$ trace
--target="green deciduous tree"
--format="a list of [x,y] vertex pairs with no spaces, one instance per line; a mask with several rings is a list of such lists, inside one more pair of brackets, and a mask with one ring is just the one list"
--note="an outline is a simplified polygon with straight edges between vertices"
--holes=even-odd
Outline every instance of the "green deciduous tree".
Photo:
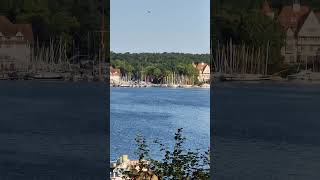
[[[143,167],[148,170],[153,172],[160,179],[168,179],[177,180],[184,179],[189,180],[193,179],[210,180],[210,152],[209,150],[203,153],[198,150],[193,151],[191,150],[185,150],[184,145],[186,138],[182,134],[182,128],[177,130],[174,137],[175,143],[172,150],[171,150],[163,143],[158,140],[154,142],[159,145],[160,150],[159,151],[160,154],[163,154],[163,158],[160,160],[156,160],[152,159],[149,155],[149,151],[146,140],[139,134],[136,139],[137,147],[137,154],[139,157],[139,167]],[[134,176],[136,177],[142,174],[145,174],[145,172],[138,171],[134,171]]]
[[131,54],[132,53],[117,53],[111,52],[111,65],[117,68],[120,68],[119,64],[130,64],[133,68],[132,74],[137,78],[143,80],[147,76],[152,79],[154,83],[159,83],[163,82],[163,77],[171,77],[173,74],[178,75],[182,75],[187,77],[195,82],[198,80],[198,72],[192,63],[197,62],[202,62],[209,63],[209,54],[194,54],[172,53],[138,53],[140,54],[135,53]]
[[[87,52],[88,38],[88,33],[91,33],[91,41],[96,38],[95,47],[98,47],[98,34],[93,32],[101,29],[101,4],[100,0],[53,0],[55,1],[47,0],[0,0],[0,14],[7,16],[13,23],[31,23],[33,27],[34,35],[36,41],[44,44],[48,44],[49,40],[53,38],[59,39],[62,36],[67,38],[63,41],[68,41],[69,44],[74,41],[77,48],[83,52]],[[97,48],[91,48],[90,51],[95,52]],[[107,14],[106,14],[106,25],[108,21]],[[93,42],[90,43],[93,47]],[[70,47],[69,51],[71,51]]]

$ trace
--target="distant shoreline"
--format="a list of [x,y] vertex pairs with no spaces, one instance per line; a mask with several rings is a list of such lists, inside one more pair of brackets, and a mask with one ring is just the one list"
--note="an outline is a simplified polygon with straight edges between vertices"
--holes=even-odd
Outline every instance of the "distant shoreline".
[[[302,84],[309,85],[313,85],[320,84],[320,81],[304,80],[289,80],[283,79],[285,80],[271,80],[251,81],[214,81],[212,84],[213,88],[215,84],[291,84],[304,85]],[[70,80],[66,80],[46,79],[30,79],[26,80],[22,79],[16,79],[12,80],[8,79],[0,79],[0,82],[39,82],[66,83],[102,83],[109,84],[105,81],[96,81],[78,80],[74,81]],[[110,83],[110,87],[115,88],[133,88],[137,89],[142,88],[158,88],[179,89],[210,89],[209,83],[207,87],[196,86],[184,86],[186,87],[181,86],[173,87],[157,85],[157,84],[146,86],[119,86],[117,85],[115,86]]]
[[208,84],[209,85],[204,87],[198,86],[178,86],[174,87],[166,86],[157,85],[141,86],[114,86],[110,84],[110,87],[115,88],[130,88],[134,89],[147,88],[158,88],[173,89],[210,89],[210,85]]

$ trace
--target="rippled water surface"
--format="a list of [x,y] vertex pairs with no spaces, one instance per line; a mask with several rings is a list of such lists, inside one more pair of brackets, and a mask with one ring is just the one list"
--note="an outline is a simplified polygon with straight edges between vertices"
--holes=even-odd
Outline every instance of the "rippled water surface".
[[102,179],[106,177],[106,156],[105,152],[106,148],[105,124],[106,106],[106,91],[103,85],[93,83],[35,82],[22,82],[1,81],[0,87],[0,179],[8,180],[43,179],[68,179],[73,180]]
[[[111,88],[111,127],[110,131],[111,135],[111,159],[115,160],[119,156],[123,154],[128,154],[131,159],[137,158],[134,152],[136,148],[134,139],[137,133],[141,133],[151,144],[153,140],[158,139],[165,141],[168,146],[172,145],[174,134],[178,128],[184,128],[184,134],[187,138],[186,148],[194,149],[199,148],[205,150],[209,149],[210,137],[210,122],[210,93],[208,89],[178,89],[156,88],[145,88],[141,89],[123,88]],[[158,148],[151,145],[151,152],[154,158],[159,158]]]
[[316,180],[320,179],[320,98],[320,84],[293,84],[285,83],[281,84],[269,83],[227,83],[225,84],[216,84],[213,90],[212,102],[214,108],[212,114],[212,128],[213,135],[215,168],[214,171],[217,180],[239,180],[243,179],[276,180]]

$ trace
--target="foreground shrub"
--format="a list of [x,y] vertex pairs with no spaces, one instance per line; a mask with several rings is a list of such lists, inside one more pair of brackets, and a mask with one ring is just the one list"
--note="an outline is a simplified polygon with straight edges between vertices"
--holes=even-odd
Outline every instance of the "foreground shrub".
[[138,168],[131,168],[135,169],[127,175],[131,178],[144,180],[157,178],[158,179],[170,180],[193,179],[205,180],[210,179],[210,150],[201,153],[199,149],[193,151],[189,149],[188,150],[184,149],[184,145],[186,138],[182,136],[182,128],[177,130],[174,137],[175,143],[172,150],[171,150],[158,140],[153,141],[159,146],[159,153],[163,154],[162,159],[158,160],[152,159],[149,155],[150,150],[149,149],[146,140],[143,136],[138,134],[135,139],[137,144],[137,149],[135,153],[138,155],[139,159]]

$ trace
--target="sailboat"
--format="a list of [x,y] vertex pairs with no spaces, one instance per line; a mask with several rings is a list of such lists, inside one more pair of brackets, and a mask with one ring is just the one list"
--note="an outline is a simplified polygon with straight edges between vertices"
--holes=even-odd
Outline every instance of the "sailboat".
[[179,86],[175,83],[175,73],[174,73],[172,74],[171,75],[171,83],[167,85],[169,86],[167,87],[176,88]]
[[305,70],[303,70],[295,74],[289,75],[288,76],[288,80],[294,80],[311,81],[320,81],[320,73],[318,72],[314,72],[314,69],[308,69],[308,61],[306,58],[305,65]]
[[[256,81],[269,80],[272,78],[268,74],[268,66],[269,54],[270,42],[268,42],[266,50],[266,56],[262,55],[262,51],[261,48],[249,48],[244,45],[241,47],[237,47],[233,45],[231,39],[230,43],[223,47],[218,49],[216,55],[216,60],[215,65],[217,72],[213,75],[215,81]],[[265,58],[265,62],[260,61]]]

